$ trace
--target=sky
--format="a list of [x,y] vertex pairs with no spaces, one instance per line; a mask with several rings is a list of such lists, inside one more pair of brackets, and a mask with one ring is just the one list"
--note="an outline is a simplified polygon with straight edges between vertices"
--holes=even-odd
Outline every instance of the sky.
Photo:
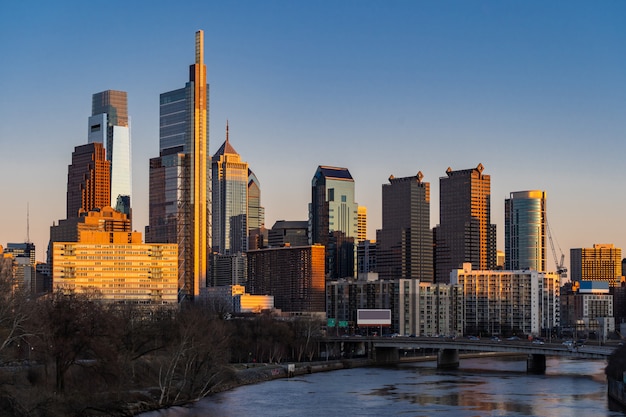
[[[347,167],[354,178],[356,201],[368,209],[368,238],[373,239],[381,224],[382,186],[390,176],[401,177],[422,173],[431,186],[431,226],[439,222],[439,180],[450,166],[454,170],[474,168],[481,162],[491,177],[491,221],[498,226],[498,249],[504,250],[504,201],[511,192],[536,189],[547,191],[548,218],[558,256],[562,251],[569,260],[569,248],[590,247],[595,243],[612,243],[626,251],[625,193],[626,117],[626,2],[618,0],[588,1],[302,1],[298,0],[234,1],[108,1],[104,3],[77,1],[4,1],[0,6],[0,244],[30,240],[37,245],[37,260],[44,260],[50,225],[65,217],[67,170],[74,147],[87,143],[87,126],[92,94],[109,89],[127,91],[131,122],[133,178],[133,228],[143,233],[148,221],[148,159],[158,156],[159,94],[184,87],[194,56],[195,31],[205,31],[205,60],[210,91],[210,153],[214,154],[225,139],[225,127],[228,119],[231,143],[259,178],[268,229],[278,220],[307,220],[312,178],[318,165]],[[555,266],[550,251],[548,268]]]

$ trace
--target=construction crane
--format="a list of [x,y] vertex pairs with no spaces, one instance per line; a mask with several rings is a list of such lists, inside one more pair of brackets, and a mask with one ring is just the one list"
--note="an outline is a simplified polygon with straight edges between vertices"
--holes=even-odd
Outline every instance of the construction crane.
[[[551,229],[546,216],[546,224],[547,232],[551,249],[553,255],[556,268],[556,271],[559,275],[563,279],[567,277],[567,269],[564,264],[564,259],[565,257],[559,245],[560,258],[560,262],[559,262],[552,237]],[[558,241],[557,244],[558,246]]]

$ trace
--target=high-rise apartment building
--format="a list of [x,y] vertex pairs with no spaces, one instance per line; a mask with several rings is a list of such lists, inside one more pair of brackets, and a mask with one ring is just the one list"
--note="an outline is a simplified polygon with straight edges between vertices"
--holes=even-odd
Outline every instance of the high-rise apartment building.
[[484,166],[480,163],[476,168],[454,171],[449,167],[446,172],[447,177],[440,177],[440,223],[434,232],[435,238],[435,275],[437,283],[447,283],[450,279],[450,271],[461,268],[464,263],[471,263],[473,268],[480,270],[493,270],[496,266],[496,226],[491,224],[490,209],[490,176],[483,174]]
[[130,219],[131,213],[130,203],[132,182],[131,175],[131,146],[130,129],[127,105],[127,93],[122,91],[107,90],[92,95],[92,115],[89,119],[88,134],[88,143],[98,142],[104,144],[106,151],[106,157],[110,164],[110,201],[109,205],[126,214]]
[[617,248],[612,244],[594,244],[592,248],[574,248],[570,249],[570,267],[571,275],[570,277],[572,282],[590,281],[603,281],[608,282],[610,287],[619,287],[622,274],[622,263],[621,248]]
[[106,153],[102,143],[95,142],[75,147],[72,157],[72,162],[68,169],[67,193],[66,216],[67,219],[80,216],[81,213],[90,211],[94,209],[110,206],[110,162],[106,160]]
[[430,228],[430,183],[422,181],[424,175],[420,172],[415,176],[401,178],[389,177],[389,184],[382,184],[382,229],[377,232],[377,269],[380,279],[418,279],[423,282],[434,282],[432,232]]
[[318,245],[310,246],[271,248],[251,251],[247,252],[248,264],[247,290],[252,294],[259,295],[269,295],[274,297],[275,307],[290,313],[319,313],[324,314],[325,308],[324,248]]
[[240,156],[229,142],[228,125],[226,131],[226,140],[212,158],[212,214],[213,218],[212,241],[212,248],[213,252],[227,255],[245,252],[248,248],[247,242],[248,236],[248,164],[241,160]]
[[309,207],[310,235],[311,243],[324,245],[326,249],[326,273],[329,278],[337,278],[354,276],[356,269],[354,251],[358,228],[358,206],[354,198],[354,181],[348,169],[328,166],[318,166],[312,181],[312,199]]
[[206,68],[204,62],[204,40],[203,31],[197,31],[195,39],[195,63],[190,66],[189,79],[184,88],[160,94],[160,126],[159,157],[150,160],[150,188],[149,225],[146,230],[146,242],[179,243],[179,286],[182,296],[197,296],[201,287],[206,287],[211,228],[210,223],[210,168],[208,127],[209,87],[206,81]]
[[546,272],[546,192],[537,190],[528,191],[512,192],[509,199],[505,199],[505,270],[515,270],[532,269]]

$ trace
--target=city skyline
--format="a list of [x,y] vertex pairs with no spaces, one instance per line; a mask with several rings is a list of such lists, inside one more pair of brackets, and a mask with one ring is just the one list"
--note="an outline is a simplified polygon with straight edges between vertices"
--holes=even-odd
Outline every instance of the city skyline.
[[[277,220],[305,220],[310,199],[310,175],[320,165],[348,167],[355,180],[355,202],[368,208],[368,239],[381,227],[381,188],[390,174],[402,177],[421,171],[431,185],[431,228],[439,223],[439,181],[448,167],[459,171],[482,163],[491,177],[491,222],[497,225],[497,249],[504,250],[504,201],[512,191],[546,190],[548,219],[556,242],[568,259],[569,249],[607,242],[624,248],[626,231],[620,208],[626,203],[620,191],[625,178],[619,157],[625,149],[626,59],[620,52],[626,43],[626,6],[619,2],[544,4],[533,2],[521,4],[443,2],[431,3],[324,2],[308,4],[242,2],[236,5],[196,5],[194,16],[161,4],[151,5],[148,20],[141,4],[126,5],[114,31],[100,29],[109,23],[89,6],[69,3],[52,7],[44,5],[33,10],[22,4],[9,4],[0,18],[0,51],[8,64],[0,67],[0,150],[0,159],[5,175],[1,190],[5,204],[1,205],[0,244],[31,240],[37,245],[37,260],[44,260],[51,224],[64,217],[66,177],[73,148],[88,141],[83,122],[90,114],[92,93],[110,89],[126,91],[132,123],[133,227],[140,232],[148,222],[148,160],[158,154],[158,95],[178,85],[187,76],[185,66],[194,60],[189,38],[198,29],[206,30],[205,61],[211,90],[211,156],[223,141],[223,124],[230,119],[231,138],[260,181],[267,227]],[[91,52],[116,44],[116,58]],[[21,177],[19,183],[5,180],[8,173]],[[549,271],[555,269],[551,253],[547,254]]]

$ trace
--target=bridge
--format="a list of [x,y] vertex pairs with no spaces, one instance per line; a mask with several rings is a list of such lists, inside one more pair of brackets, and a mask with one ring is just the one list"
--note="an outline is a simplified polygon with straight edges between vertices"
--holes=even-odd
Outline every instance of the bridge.
[[607,360],[617,346],[613,346],[588,344],[576,347],[563,345],[561,342],[536,344],[526,340],[508,341],[435,338],[421,337],[342,337],[326,339],[327,349],[339,349],[344,352],[360,352],[366,355],[373,363],[381,365],[399,363],[401,359],[400,351],[409,352],[421,351],[428,349],[437,352],[437,367],[442,368],[458,368],[460,360],[459,352],[469,353],[476,352],[498,352],[527,355],[527,371],[533,373],[545,373],[547,356],[554,356],[584,359]]

